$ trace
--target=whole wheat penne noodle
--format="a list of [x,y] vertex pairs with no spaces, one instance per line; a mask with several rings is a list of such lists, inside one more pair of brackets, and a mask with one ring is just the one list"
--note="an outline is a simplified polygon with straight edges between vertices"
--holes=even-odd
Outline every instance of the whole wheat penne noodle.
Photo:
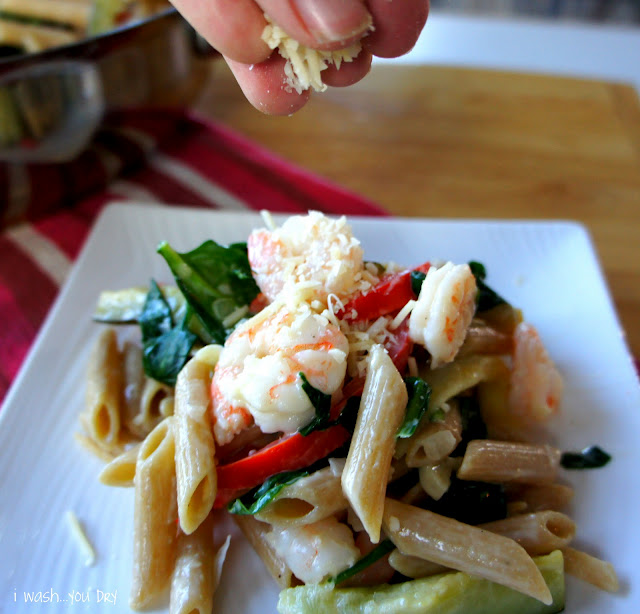
[[574,490],[570,486],[558,483],[542,485],[529,485],[511,484],[506,486],[506,494],[509,501],[516,501],[523,502],[526,506],[526,512],[533,512],[547,510],[554,510],[559,511],[567,508],[572,500],[574,495]]
[[490,440],[472,440],[468,445],[461,465],[457,473],[457,477],[464,480],[474,480],[490,482],[545,484],[554,482],[558,471],[561,454],[560,450],[550,445],[542,444],[519,443]]
[[92,5],[66,0],[0,0],[0,10],[11,14],[29,18],[35,18],[44,21],[69,25],[82,32],[86,31],[92,11]]
[[421,370],[421,376],[431,386],[431,394],[429,403],[430,407],[436,409],[440,408],[450,399],[484,381],[490,380],[503,372],[504,362],[502,358],[497,356],[472,355],[458,359],[441,367],[431,370]]
[[133,487],[137,460],[140,444],[138,444],[126,450],[108,463],[102,470],[98,477],[99,481],[104,484],[109,486],[128,487]]
[[[465,391],[476,386],[481,382],[488,381],[500,376],[508,369],[501,357],[473,355],[459,358],[441,367],[434,369],[420,370],[420,376],[431,386],[431,393],[429,403],[430,409],[449,409],[447,404],[452,398]],[[409,449],[415,449],[419,445],[415,443],[421,436],[421,428],[410,438],[399,440],[394,454],[396,458],[406,454]]]
[[548,605],[552,602],[552,596],[542,576],[532,559],[521,546],[511,539],[490,532],[425,510],[387,499],[385,505],[383,526],[387,535],[402,553],[418,557],[498,583],[530,596]]
[[563,549],[568,546],[575,536],[576,526],[574,521],[564,514],[554,511],[543,511],[515,516],[479,525],[484,529],[511,538],[521,545],[531,556],[546,554],[558,549]]
[[98,444],[114,444],[118,441],[120,430],[120,410],[122,390],[122,356],[118,348],[118,343],[115,331],[111,328],[105,328],[98,337],[94,345],[89,361],[87,376],[85,409],[87,432]]
[[404,381],[387,353],[382,346],[377,344],[372,347],[368,360],[367,373],[356,424],[342,476],[342,486],[343,492],[361,521],[372,542],[377,543],[380,538],[380,531],[386,490],[395,443],[395,435],[404,417],[408,396]]
[[399,499],[402,502],[411,505],[417,505],[426,499],[426,491],[420,483],[417,483],[407,490]]
[[462,425],[460,413],[456,403],[452,403],[442,422],[434,422],[424,421],[413,436],[409,440],[405,460],[408,467],[413,468],[429,465],[436,465],[453,452],[461,440]]
[[94,440],[83,433],[74,432],[74,438],[78,444],[82,446],[87,451],[106,463],[108,463],[117,458],[118,454],[115,452],[99,445]]
[[170,614],[210,614],[213,607],[213,598],[218,585],[221,567],[224,561],[230,540],[230,535],[216,554],[213,536],[213,520],[210,515],[191,535],[181,534],[178,539],[175,566],[172,575],[170,593]]
[[122,424],[131,432],[139,437],[144,438],[149,431],[145,432],[141,425],[134,423],[140,412],[142,394],[146,378],[143,367],[143,358],[142,349],[139,344],[129,341],[125,341],[122,352],[123,356],[123,395],[121,416]]
[[417,578],[426,577],[451,570],[444,566],[418,557],[404,554],[399,550],[395,549],[390,553],[388,561],[390,566],[395,570],[409,578]]
[[340,476],[335,474],[329,466],[295,482],[282,489],[273,502],[255,515],[258,520],[272,524],[290,526],[310,524],[347,509],[348,503],[342,491]]
[[21,23],[14,21],[0,18],[0,40],[6,45],[10,45],[23,49],[27,52],[31,53],[35,53],[52,47],[66,45],[78,40],[78,34],[53,27]]
[[133,565],[130,605],[133,609],[140,609],[148,605],[167,588],[170,581],[175,559],[177,532],[175,520],[177,516],[175,466],[174,418],[170,417],[162,421],[147,437],[141,445],[138,456],[134,481],[134,532]]
[[617,592],[619,589],[619,583],[617,575],[613,566],[610,562],[604,561],[579,550],[569,547],[567,547],[562,550],[564,557],[565,572],[603,590],[610,592]]
[[211,366],[192,358],[178,374],[176,386],[175,421],[176,445],[176,464],[178,511],[181,529],[187,534],[191,534],[210,513],[217,493],[217,477],[215,465],[215,445],[211,426],[209,389],[211,378]]
[[474,319],[468,329],[464,342],[459,351],[457,357],[460,358],[471,355],[478,354],[510,354],[513,349],[513,336],[490,326],[478,319]]
[[152,378],[146,377],[143,386],[140,398],[140,406],[138,415],[132,421],[132,431],[137,434],[145,437],[167,415],[163,415],[163,409],[165,414],[167,413],[163,406],[163,402],[168,398],[174,396],[174,391],[168,386]]
[[241,530],[243,534],[255,551],[260,557],[267,569],[281,589],[292,587],[293,576],[292,572],[283,559],[278,555],[273,547],[265,537],[271,530],[271,525],[259,521],[252,516],[248,515],[233,515],[234,520]]

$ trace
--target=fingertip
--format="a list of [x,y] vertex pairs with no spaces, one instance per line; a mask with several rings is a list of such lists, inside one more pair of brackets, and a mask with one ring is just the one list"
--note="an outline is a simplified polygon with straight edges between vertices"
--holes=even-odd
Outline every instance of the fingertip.
[[387,58],[398,57],[407,53],[414,47],[426,23],[429,11],[429,0],[405,0],[401,3],[393,2],[386,0],[366,0],[374,20],[375,28],[368,36],[363,39],[363,45],[376,56]]
[[372,60],[372,54],[364,48],[357,57],[351,62],[343,62],[338,70],[332,63],[321,73],[323,82],[327,85],[333,87],[346,87],[355,84],[367,75],[370,71]]
[[300,110],[307,102],[310,96],[310,91],[305,91],[299,94],[287,84],[284,69],[285,60],[275,53],[270,58],[258,64],[247,65],[227,58],[225,59],[248,101],[258,110],[269,115],[290,115]]

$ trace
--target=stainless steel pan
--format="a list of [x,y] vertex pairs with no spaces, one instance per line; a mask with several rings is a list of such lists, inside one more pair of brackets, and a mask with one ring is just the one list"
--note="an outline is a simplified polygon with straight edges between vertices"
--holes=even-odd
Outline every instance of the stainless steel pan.
[[[209,51],[174,9],[169,9],[142,22],[122,26],[115,30],[68,45],[33,54],[25,54],[0,58],[0,162],[56,162],[70,159],[83,149],[108,110],[143,106],[176,92],[191,77],[194,57]],[[172,103],[181,103],[173,95]]]

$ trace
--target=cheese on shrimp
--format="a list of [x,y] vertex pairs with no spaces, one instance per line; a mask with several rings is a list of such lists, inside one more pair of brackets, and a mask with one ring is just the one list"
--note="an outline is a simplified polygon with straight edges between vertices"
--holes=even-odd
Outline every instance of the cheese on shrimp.
[[363,250],[358,240],[353,236],[351,228],[344,217],[337,219],[328,218],[318,211],[312,211],[307,215],[293,216],[287,219],[281,227],[271,230],[262,229],[252,232],[248,239],[248,257],[256,281],[261,290],[271,302],[283,292],[299,291],[300,284],[313,291],[314,298],[326,306],[330,294],[342,300],[355,292],[368,290],[378,280],[363,263]]
[[431,355],[431,367],[435,368],[454,359],[465,338],[476,308],[475,302],[477,291],[476,281],[468,265],[456,265],[448,261],[441,268],[430,267],[422,284],[417,303],[413,307],[409,321],[409,332],[411,340],[424,346]]
[[219,444],[227,443],[253,420],[263,432],[292,432],[307,424],[314,417],[315,409],[302,387],[300,373],[304,373],[311,385],[327,394],[332,394],[341,388],[346,372],[349,344],[344,334],[325,317],[314,312],[309,306],[302,303],[295,306],[280,302],[270,306],[237,328],[226,342],[215,370],[212,383],[213,406],[212,410],[214,434]]

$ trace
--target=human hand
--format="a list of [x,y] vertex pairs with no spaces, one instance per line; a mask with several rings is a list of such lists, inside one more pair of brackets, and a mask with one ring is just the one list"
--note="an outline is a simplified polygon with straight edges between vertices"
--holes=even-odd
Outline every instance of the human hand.
[[309,90],[299,93],[286,86],[284,70],[285,60],[261,39],[266,24],[265,13],[291,37],[302,44],[314,49],[331,51],[344,48],[362,39],[363,51],[351,62],[342,64],[339,70],[330,64],[322,73],[322,81],[329,86],[348,86],[362,79],[369,71],[373,55],[380,57],[397,57],[406,53],[414,46],[426,21],[429,8],[429,0],[172,0],[175,7],[208,42],[223,55],[248,100],[258,109],[267,114],[281,115],[294,113],[305,105],[311,95]]

